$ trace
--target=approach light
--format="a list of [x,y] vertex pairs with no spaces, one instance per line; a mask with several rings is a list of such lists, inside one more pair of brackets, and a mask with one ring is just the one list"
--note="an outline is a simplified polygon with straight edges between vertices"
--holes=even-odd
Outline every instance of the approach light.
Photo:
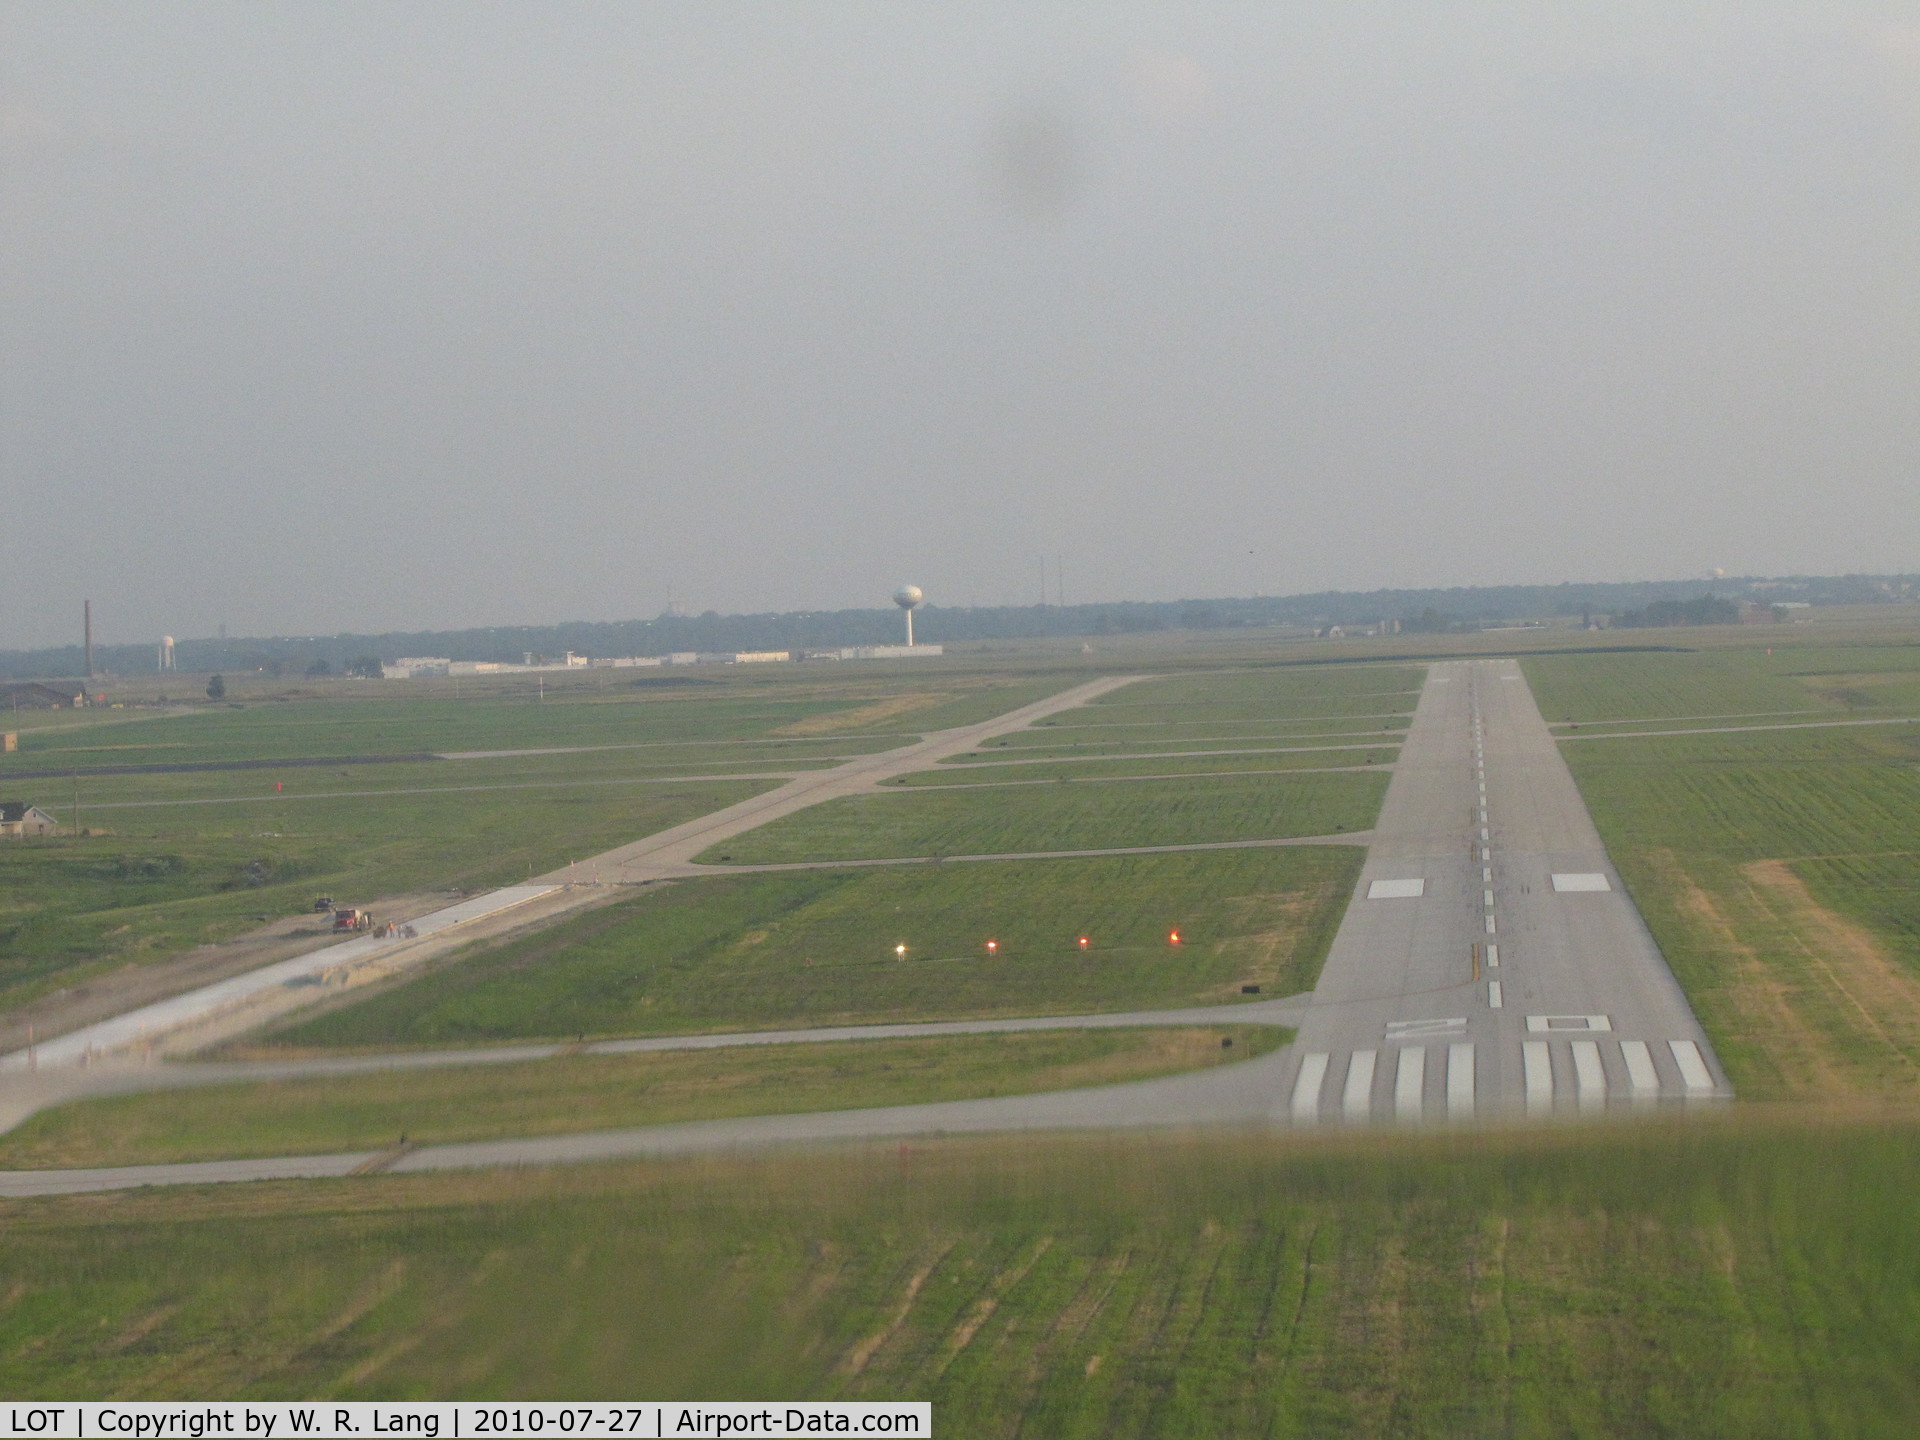
[[907,951],[907,946],[904,943],[896,945],[895,950],[896,956],[903,958]]
[[998,948],[998,941],[990,938],[985,944],[985,948],[990,952],[995,952]]
[[1080,936],[1077,943],[1080,948],[1085,949],[1090,947],[1090,938],[1086,936]]
[[1179,931],[1177,929],[1170,931],[1169,942],[1174,945],[1179,945],[1181,942],[1181,936]]

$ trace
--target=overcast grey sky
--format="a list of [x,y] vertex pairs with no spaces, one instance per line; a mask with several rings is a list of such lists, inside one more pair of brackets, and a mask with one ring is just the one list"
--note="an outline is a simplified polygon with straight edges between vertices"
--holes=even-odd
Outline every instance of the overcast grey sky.
[[1042,555],[1064,555],[1068,601],[1438,584],[1920,568],[1920,10],[1913,4],[1466,3],[1181,5],[569,3],[47,3],[0,3],[0,647],[67,641],[90,594],[105,638],[441,627],[650,616],[668,601],[725,611],[876,605],[906,579],[940,603],[1032,603]]

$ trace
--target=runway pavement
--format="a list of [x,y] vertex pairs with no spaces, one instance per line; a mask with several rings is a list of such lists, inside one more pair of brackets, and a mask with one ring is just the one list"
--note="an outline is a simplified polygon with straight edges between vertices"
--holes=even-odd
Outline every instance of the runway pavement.
[[1375,829],[1369,859],[1327,961],[1274,1103],[1274,1119],[1299,1124],[1456,1120],[1713,1098],[1731,1094],[1711,1048],[1614,869],[1515,660],[1477,660],[1434,664]]

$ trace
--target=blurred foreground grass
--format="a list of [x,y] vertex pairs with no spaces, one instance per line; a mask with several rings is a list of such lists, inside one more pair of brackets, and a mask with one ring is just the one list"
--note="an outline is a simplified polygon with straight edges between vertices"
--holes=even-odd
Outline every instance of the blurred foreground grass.
[[1920,1123],[1748,1113],[1724,1118],[1434,1136],[996,1139],[727,1160],[290,1183],[8,1202],[0,1210],[6,1324],[0,1390],[49,1398],[167,1396],[931,1398],[943,1434],[995,1436],[1907,1436],[1920,1401],[1920,1240],[1908,1198],[1920,1188]]

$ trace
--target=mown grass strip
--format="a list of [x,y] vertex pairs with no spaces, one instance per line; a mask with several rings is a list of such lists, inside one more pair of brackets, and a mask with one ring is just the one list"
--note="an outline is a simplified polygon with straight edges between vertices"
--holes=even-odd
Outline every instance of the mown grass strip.
[[796,1113],[1042,1092],[1138,1080],[1252,1058],[1287,1042],[1291,1031],[1250,1025],[1152,1029],[1089,1029],[768,1045],[620,1055],[564,1055],[537,1061],[410,1070],[174,1090],[75,1102],[39,1113],[0,1139],[0,1169],[49,1169],[347,1151],[570,1133],[751,1115]]

